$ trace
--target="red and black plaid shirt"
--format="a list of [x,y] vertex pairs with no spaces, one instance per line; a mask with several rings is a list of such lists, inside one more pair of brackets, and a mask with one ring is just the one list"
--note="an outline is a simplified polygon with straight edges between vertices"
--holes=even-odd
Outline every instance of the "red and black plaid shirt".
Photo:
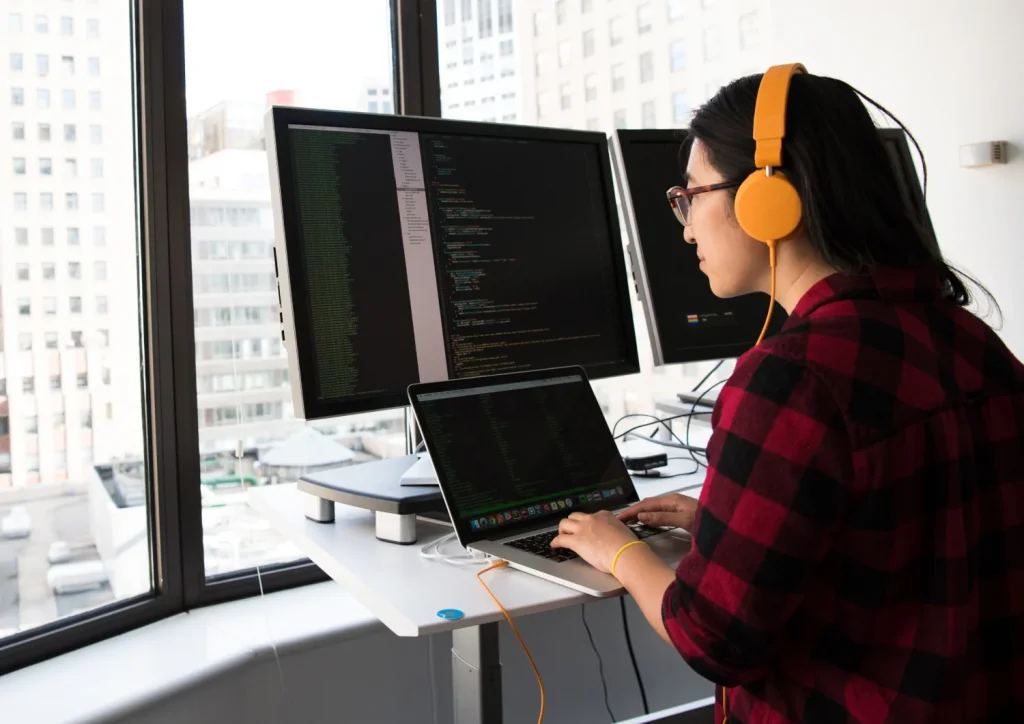
[[708,455],[710,466],[696,518],[693,551],[683,559],[664,599],[663,621],[675,646],[698,673],[728,688],[729,722],[929,722],[1024,721],[1024,369],[990,328],[969,313],[944,301],[937,276],[885,268],[864,276],[833,275],[807,292],[780,334],[743,356],[719,398]]

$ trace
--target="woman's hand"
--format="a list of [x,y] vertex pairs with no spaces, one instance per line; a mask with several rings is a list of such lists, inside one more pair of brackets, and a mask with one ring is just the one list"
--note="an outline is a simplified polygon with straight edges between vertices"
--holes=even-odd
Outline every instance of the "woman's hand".
[[674,526],[692,532],[698,501],[693,498],[676,493],[670,493],[664,495],[645,499],[618,514],[618,519],[624,523],[638,521],[649,526]]
[[615,556],[622,546],[638,539],[629,528],[608,511],[602,511],[592,515],[575,512],[562,520],[559,526],[559,534],[551,543],[552,548],[565,548],[573,551],[585,561],[604,573],[611,573],[611,567]]

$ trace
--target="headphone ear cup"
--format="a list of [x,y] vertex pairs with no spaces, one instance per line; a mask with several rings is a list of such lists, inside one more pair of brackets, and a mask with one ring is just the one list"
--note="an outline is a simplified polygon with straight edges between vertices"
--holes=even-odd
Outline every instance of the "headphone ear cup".
[[802,216],[802,204],[796,189],[781,172],[776,172],[769,176],[761,169],[750,175],[739,188],[735,197],[734,208],[737,220],[743,230],[754,239],[764,242],[777,241],[788,237],[799,227]]

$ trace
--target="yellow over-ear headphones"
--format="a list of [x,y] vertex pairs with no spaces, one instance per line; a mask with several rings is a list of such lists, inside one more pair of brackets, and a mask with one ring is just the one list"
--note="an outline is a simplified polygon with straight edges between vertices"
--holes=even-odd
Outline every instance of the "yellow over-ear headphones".
[[776,274],[776,243],[794,233],[802,221],[802,204],[796,189],[778,168],[783,165],[782,144],[786,129],[786,108],[791,78],[796,73],[807,73],[806,68],[800,63],[771,66],[763,75],[757,96],[753,125],[753,137],[756,143],[755,164],[758,169],[743,182],[736,194],[734,208],[738,223],[749,236],[767,244],[770,251],[771,277],[771,300],[766,321],[757,343],[764,339],[771,321],[775,298]]

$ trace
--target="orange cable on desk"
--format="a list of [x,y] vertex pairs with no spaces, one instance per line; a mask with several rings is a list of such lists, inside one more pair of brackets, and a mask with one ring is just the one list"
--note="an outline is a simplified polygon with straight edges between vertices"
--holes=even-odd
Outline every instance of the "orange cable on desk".
[[498,561],[476,574],[478,580],[505,617],[526,655],[537,679],[540,693],[540,709],[538,719],[538,724],[542,724],[545,710],[545,694],[543,682],[537,666],[524,641],[510,615],[498,600],[494,594],[483,580],[483,574],[495,569],[508,566],[507,561]]

